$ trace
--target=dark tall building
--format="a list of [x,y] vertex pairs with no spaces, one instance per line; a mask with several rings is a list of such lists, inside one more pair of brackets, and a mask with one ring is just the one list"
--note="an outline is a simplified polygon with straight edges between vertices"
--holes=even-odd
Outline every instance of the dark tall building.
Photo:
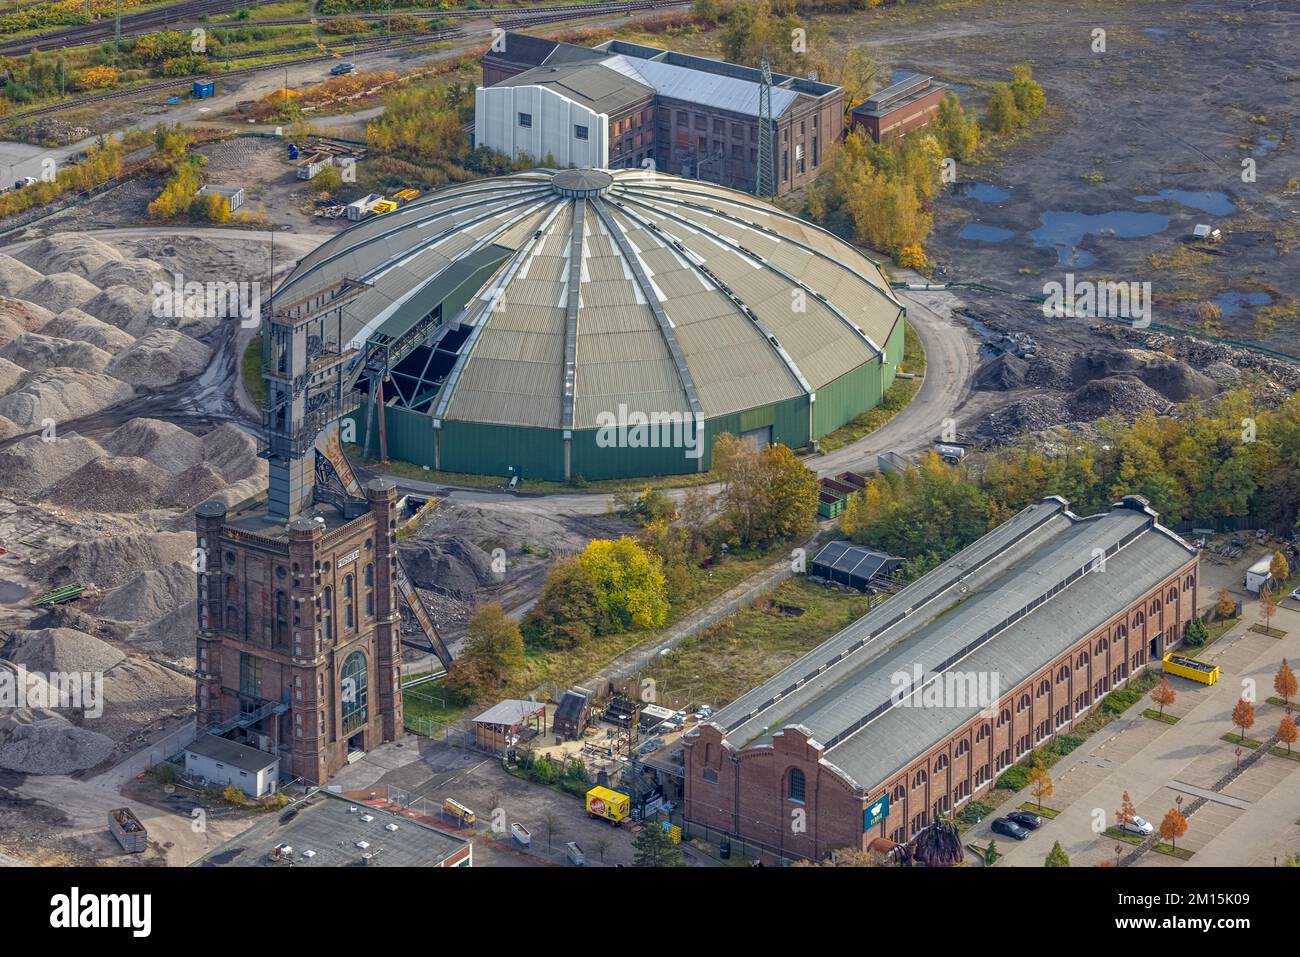
[[334,506],[314,506],[286,523],[269,515],[265,500],[255,500],[229,511],[218,502],[206,502],[197,509],[198,542],[207,554],[207,569],[199,575],[197,674],[197,727],[245,742],[281,757],[281,772],[311,784],[322,784],[354,755],[401,736],[403,730],[400,691],[399,613],[394,586],[396,574],[395,489],[391,482],[376,479],[364,487],[369,510],[348,521]]

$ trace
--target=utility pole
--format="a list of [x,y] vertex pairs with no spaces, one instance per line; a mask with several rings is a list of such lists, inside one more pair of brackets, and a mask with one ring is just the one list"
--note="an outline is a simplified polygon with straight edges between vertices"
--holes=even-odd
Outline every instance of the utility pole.
[[773,123],[771,98],[772,88],[772,76],[767,51],[765,47],[762,54],[759,96],[757,169],[755,195],[768,200],[776,195],[776,179],[774,153],[775,128]]
[[117,0],[115,10],[114,39],[115,49],[120,48],[121,34],[121,0]]

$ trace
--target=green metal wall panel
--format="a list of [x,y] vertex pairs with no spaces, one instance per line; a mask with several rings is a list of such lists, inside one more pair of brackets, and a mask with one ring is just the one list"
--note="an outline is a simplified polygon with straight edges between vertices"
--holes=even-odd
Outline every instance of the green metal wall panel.
[[881,371],[881,360],[876,358],[825,385],[817,391],[814,407],[814,433],[816,438],[822,437],[879,404],[882,398]]
[[[688,457],[684,447],[636,448],[597,445],[598,429],[574,431],[572,443],[572,474],[591,480],[663,475],[688,474],[698,470],[698,459]],[[701,437],[702,441],[707,439],[707,434]],[[560,441],[558,432],[556,442]]]
[[886,390],[891,386],[898,368],[902,361],[904,353],[905,318],[900,316],[891,332],[885,347],[885,357],[884,380]]
[[559,430],[445,420],[441,429],[440,464],[442,470],[504,476],[511,475],[510,467],[522,472],[523,478],[563,481],[563,444]]

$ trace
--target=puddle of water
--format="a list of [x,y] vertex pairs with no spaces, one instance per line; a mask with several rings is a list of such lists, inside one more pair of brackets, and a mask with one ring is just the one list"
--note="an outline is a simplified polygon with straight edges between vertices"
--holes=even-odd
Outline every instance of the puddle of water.
[[963,181],[955,185],[955,190],[958,195],[969,198],[981,203],[998,203],[1010,198],[1010,192],[990,184],[971,181]]
[[1119,210],[1100,214],[1090,214],[1062,211],[1054,211],[1041,214],[1042,225],[1029,235],[1036,247],[1055,246],[1058,251],[1058,266],[1086,267],[1096,262],[1095,257],[1077,246],[1088,235],[1111,236],[1121,238],[1134,238],[1154,235],[1168,229],[1169,218],[1156,214],[1125,210]]
[[1149,27],[1151,28],[1145,28],[1141,31],[1162,41],[1168,38],[1169,29],[1161,28]]
[[993,243],[1000,243],[1014,235],[1012,230],[976,223],[969,223],[961,228],[958,234],[960,238],[975,241]]
[[1258,141],[1252,151],[1252,155],[1257,156],[1265,155],[1275,149],[1280,145],[1280,138],[1275,134],[1267,134]]
[[1216,296],[1214,300],[1219,307],[1223,318],[1229,318],[1237,316],[1245,306],[1253,307],[1267,305],[1272,302],[1272,298],[1268,293],[1258,292],[1229,291]]
[[1152,195],[1141,195],[1134,197],[1138,202],[1148,203],[1171,200],[1181,205],[1211,214],[1223,216],[1231,215],[1237,211],[1236,205],[1225,193],[1217,191],[1195,191],[1172,189],[1166,189]]
[[14,582],[0,581],[0,603],[11,603],[20,601],[26,594],[26,589]]

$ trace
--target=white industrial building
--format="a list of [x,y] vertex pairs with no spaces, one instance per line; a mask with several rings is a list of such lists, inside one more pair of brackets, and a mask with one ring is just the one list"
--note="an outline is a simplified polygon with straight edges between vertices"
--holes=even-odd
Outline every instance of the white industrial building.
[[507,86],[479,87],[476,91],[475,144],[488,146],[512,157],[522,153],[541,161],[550,155],[559,167],[607,168],[609,164],[608,116],[580,103],[552,87],[536,85]]
[[252,799],[275,793],[278,784],[279,758],[269,753],[211,734],[202,734],[184,750],[185,772],[190,778],[201,779],[221,789],[232,783]]

